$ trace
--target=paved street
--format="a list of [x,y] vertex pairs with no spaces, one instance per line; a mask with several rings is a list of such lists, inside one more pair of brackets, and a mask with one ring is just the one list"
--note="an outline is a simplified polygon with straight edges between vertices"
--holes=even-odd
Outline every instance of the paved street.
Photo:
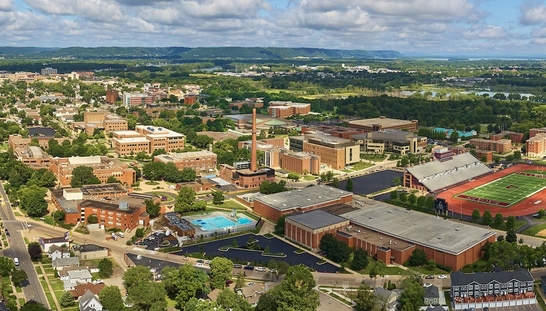
[[27,250],[27,247],[20,231],[26,228],[21,221],[16,220],[7,196],[3,187],[0,182],[0,195],[3,199],[2,207],[0,209],[0,215],[4,224],[5,229],[9,230],[10,236],[10,248],[3,251],[3,256],[13,258],[18,257],[21,264],[17,268],[26,271],[28,278],[28,283],[23,288],[23,292],[27,300],[35,300],[47,306],[49,305]]

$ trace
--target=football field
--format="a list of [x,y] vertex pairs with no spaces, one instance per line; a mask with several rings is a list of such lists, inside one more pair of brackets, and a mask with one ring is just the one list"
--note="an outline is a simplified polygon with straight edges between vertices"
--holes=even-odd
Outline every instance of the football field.
[[496,180],[459,194],[456,197],[464,200],[502,207],[509,207],[546,188],[546,174],[522,171],[508,175]]

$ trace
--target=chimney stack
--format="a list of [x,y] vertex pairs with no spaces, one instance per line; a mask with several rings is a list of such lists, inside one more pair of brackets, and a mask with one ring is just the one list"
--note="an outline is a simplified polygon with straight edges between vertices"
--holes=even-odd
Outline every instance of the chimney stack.
[[252,137],[251,156],[251,160],[250,167],[251,171],[256,172],[257,170],[257,143],[256,114],[256,110],[257,109],[253,108],[252,113]]

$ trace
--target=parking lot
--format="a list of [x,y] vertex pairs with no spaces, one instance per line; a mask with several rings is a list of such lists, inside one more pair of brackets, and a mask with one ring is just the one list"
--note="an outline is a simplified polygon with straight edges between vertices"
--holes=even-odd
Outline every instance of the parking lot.
[[177,238],[170,234],[168,236],[162,231],[158,231],[153,233],[139,241],[136,242],[135,245],[140,245],[145,246],[146,249],[151,250],[155,250],[161,248],[166,248],[179,245],[178,244]]
[[[362,194],[364,195],[374,193],[381,190],[389,188],[396,185],[392,182],[397,178],[403,179],[403,173],[398,171],[388,170],[383,171],[358,177],[352,178],[353,184],[353,194]],[[339,182],[339,189],[345,190],[347,181],[345,180]]]
[[[217,256],[228,258],[232,260],[249,262],[259,266],[266,266],[268,261],[272,259],[279,261],[284,261],[292,265],[303,264],[319,272],[327,272],[334,273],[339,269],[330,263],[318,264],[321,259],[308,253],[296,254],[295,252],[298,248],[279,239],[274,237],[269,239],[263,236],[250,234],[204,243],[183,247],[181,251],[172,253],[178,255],[185,255],[193,253],[204,252],[208,258],[212,258]],[[250,238],[252,238],[263,248],[268,247],[270,253],[283,253],[287,257],[282,257],[263,255],[261,251],[250,250],[238,248],[231,248],[226,251],[219,250],[223,246],[232,246],[235,239],[235,244],[242,246],[246,245]]]

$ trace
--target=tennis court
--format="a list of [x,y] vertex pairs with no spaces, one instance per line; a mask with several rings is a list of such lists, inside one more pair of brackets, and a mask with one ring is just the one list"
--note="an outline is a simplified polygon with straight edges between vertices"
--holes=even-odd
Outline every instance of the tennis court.
[[506,176],[475,188],[462,193],[455,197],[474,202],[502,207],[506,208],[529,197],[534,194],[546,188],[546,174],[542,174],[538,172],[528,171],[521,171]]

